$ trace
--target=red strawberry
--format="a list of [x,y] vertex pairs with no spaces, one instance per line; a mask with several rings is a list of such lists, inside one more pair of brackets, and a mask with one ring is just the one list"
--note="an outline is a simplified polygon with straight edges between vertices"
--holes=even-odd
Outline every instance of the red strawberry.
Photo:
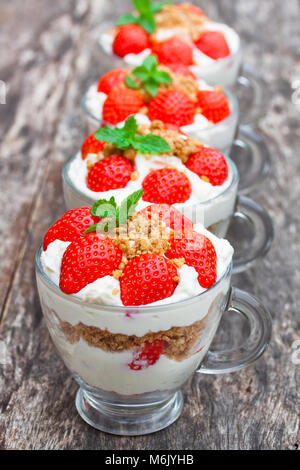
[[201,16],[205,16],[204,12],[198,7],[195,5],[187,3],[182,3],[184,4],[175,5],[178,7],[176,8],[182,9],[186,8],[191,12],[189,13],[196,14]]
[[225,158],[222,153],[215,149],[202,146],[196,153],[190,155],[186,163],[187,168],[195,173],[202,179],[209,182],[214,186],[221,185],[225,182],[228,176],[228,166]]
[[152,170],[145,178],[142,183],[142,187],[144,191],[142,199],[148,202],[163,204],[169,204],[182,203],[189,199],[192,190],[190,181],[184,173],[174,168],[164,168],[157,170]]
[[205,288],[209,288],[216,282],[217,276],[217,258],[214,246],[210,240],[205,236],[194,231],[192,231],[188,237],[179,239],[178,240],[172,239],[170,249],[166,254],[167,257],[171,259],[180,258],[184,258],[187,265],[194,267],[198,274],[198,281],[201,286]]
[[205,54],[215,60],[227,57],[231,54],[231,52],[225,37],[223,33],[219,31],[203,31],[195,42],[196,47],[200,50]]
[[150,103],[148,109],[148,116],[150,120],[160,120],[166,123],[170,123],[180,127],[192,123],[195,115],[195,105],[182,91],[175,89],[169,89],[158,94]]
[[99,222],[99,217],[94,217],[91,213],[91,207],[82,207],[74,209],[68,211],[57,221],[50,228],[47,232],[44,238],[43,245],[43,249],[46,250],[49,244],[57,239],[63,241],[67,241],[71,242],[80,237],[83,233],[89,226]]
[[153,204],[140,211],[140,214],[147,216],[150,221],[152,217],[157,217],[164,222],[167,227],[169,227],[177,233],[175,234],[181,234],[189,232],[193,229],[193,222],[176,209],[168,204]]
[[87,176],[87,187],[93,191],[98,192],[102,192],[125,187],[129,181],[134,170],[131,162],[124,157],[119,155],[112,155],[102,159],[93,165],[90,169]]
[[126,264],[120,279],[121,295],[122,302],[126,306],[144,305],[170,297],[173,293],[177,285],[177,281],[173,279],[177,276],[177,270],[173,263],[163,256],[153,253],[147,253],[133,258]]
[[158,43],[153,47],[152,53],[156,55],[159,63],[163,64],[178,63],[189,66],[193,64],[193,51],[191,46],[186,42],[176,37],[171,38],[166,40]]
[[60,279],[60,288],[64,293],[71,294],[76,293],[82,289],[88,284],[93,282],[97,279],[108,275],[112,275],[113,271],[117,269],[122,259],[122,252],[109,237],[94,233],[90,233],[78,238],[71,243],[66,250],[62,259]]
[[173,72],[180,75],[189,76],[197,80],[197,78],[195,74],[191,71],[189,67],[180,63],[167,63],[166,66]]
[[134,351],[132,363],[128,364],[131,370],[141,370],[155,364],[160,357],[163,351],[164,342],[161,340],[156,340],[152,342],[146,341],[143,348],[138,349]]
[[111,90],[104,103],[103,108],[103,112],[102,116],[104,121],[112,124],[116,124],[125,120],[126,118],[139,112],[139,111],[145,104],[142,95],[138,91],[134,90],[124,87],[116,87]]
[[113,43],[113,53],[121,57],[123,57],[130,53],[137,54],[150,47],[150,41],[149,36],[146,32],[141,26],[133,24],[126,24],[119,27]]
[[214,123],[217,123],[223,120],[229,116],[231,111],[227,97],[222,92],[215,90],[199,90],[197,94],[198,105],[201,109],[201,114],[205,116],[208,120]]
[[129,74],[129,71],[125,69],[113,69],[108,72],[104,75],[101,78],[98,83],[97,90],[98,92],[102,92],[108,95],[113,88],[119,85],[124,82],[125,77]]
[[89,154],[97,154],[103,150],[104,148],[105,142],[97,140],[94,135],[96,133],[92,133],[85,139],[82,145],[81,149],[82,159],[85,159],[88,155]]

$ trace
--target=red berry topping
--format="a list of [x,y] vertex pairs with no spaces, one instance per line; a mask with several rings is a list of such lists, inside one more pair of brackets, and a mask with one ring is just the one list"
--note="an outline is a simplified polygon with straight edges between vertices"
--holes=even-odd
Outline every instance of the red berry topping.
[[89,226],[99,222],[99,217],[92,216],[90,207],[82,207],[74,209],[68,211],[57,221],[50,228],[47,232],[44,238],[43,245],[43,249],[46,250],[49,244],[58,239],[62,241],[67,241],[71,242],[81,236],[84,232]]
[[231,54],[231,52],[225,37],[223,33],[219,31],[203,31],[195,43],[196,47],[200,50],[205,54],[215,60],[227,57]]
[[209,288],[216,282],[217,276],[217,255],[213,244],[207,237],[194,231],[193,230],[188,237],[179,239],[172,239],[170,249],[166,254],[167,257],[171,259],[180,258],[184,258],[187,265],[195,268],[198,274],[198,283],[204,288]]
[[113,53],[119,56],[123,57],[128,54],[132,53],[137,54],[141,52],[146,48],[150,47],[150,41],[149,36],[146,32],[141,26],[133,24],[126,24],[119,27],[113,43]]
[[93,191],[98,192],[104,192],[113,189],[124,188],[131,179],[131,175],[134,169],[130,161],[124,157],[119,155],[112,155],[102,159],[93,165],[90,169],[87,176],[87,187]]
[[165,223],[165,225],[173,230],[178,234],[182,234],[190,232],[193,228],[193,222],[176,209],[168,204],[153,204],[140,211],[140,214],[147,216],[150,221],[153,218],[157,218]]
[[195,105],[182,91],[175,89],[169,89],[158,94],[150,103],[148,109],[148,116],[150,120],[160,120],[165,123],[169,123],[181,127],[190,124],[194,121],[195,111]]
[[70,294],[77,293],[87,285],[98,279],[108,275],[112,275],[113,271],[117,269],[122,259],[122,252],[109,237],[93,233],[90,233],[75,240],[69,245],[64,254],[62,259],[60,279],[60,289],[65,293]]
[[210,183],[214,186],[222,185],[228,177],[228,166],[225,158],[222,153],[215,149],[206,147],[201,147],[198,151],[191,155],[190,156],[186,163],[187,168],[195,173],[202,179]]
[[218,123],[228,117],[231,113],[228,99],[222,92],[215,90],[199,90],[197,94],[198,105],[201,110],[201,114],[205,116],[208,120],[214,123]]
[[186,42],[176,37],[174,37],[158,43],[153,47],[152,53],[157,56],[158,62],[162,64],[178,63],[189,66],[193,64],[193,51],[191,46]]
[[121,292],[121,298],[124,305],[129,306],[144,305],[170,297],[173,293],[177,285],[177,281],[175,279],[177,275],[177,270],[173,263],[163,256],[153,253],[147,253],[141,256],[137,256],[129,261],[124,268],[122,276],[120,280]]
[[176,74],[187,76],[189,76],[197,80],[197,78],[195,74],[191,71],[189,67],[180,63],[167,63],[166,65],[170,70]]
[[187,3],[185,3],[176,5],[177,7],[177,8],[181,9],[188,8],[191,14],[197,14],[195,15],[205,16],[203,11],[198,7],[195,5]]
[[148,202],[171,205],[177,203],[183,203],[189,199],[192,190],[190,181],[184,173],[173,168],[163,168],[158,170],[153,170],[143,179],[142,187],[144,191],[142,199]]
[[164,341],[160,340],[156,340],[152,342],[146,341],[143,348],[138,349],[134,352],[132,361],[129,365],[130,369],[135,370],[141,370],[155,364],[158,360],[163,352]]
[[138,91],[123,87],[115,87],[109,94],[106,99],[103,106],[103,112],[102,116],[104,121],[112,124],[116,124],[123,121],[131,115],[138,113],[141,108],[145,105],[142,95]]
[[96,133],[92,133],[85,139],[82,145],[81,150],[82,159],[85,159],[88,155],[89,154],[97,154],[103,150],[104,148],[105,142],[97,140],[94,135]]
[[98,83],[97,91],[102,92],[108,95],[113,88],[119,85],[124,82],[125,77],[129,74],[129,71],[125,69],[113,69],[108,72],[104,75],[101,78]]

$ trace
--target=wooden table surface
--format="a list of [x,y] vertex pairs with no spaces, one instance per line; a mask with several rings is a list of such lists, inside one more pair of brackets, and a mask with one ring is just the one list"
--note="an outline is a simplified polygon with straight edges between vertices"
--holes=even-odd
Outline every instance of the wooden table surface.
[[271,94],[267,115],[258,123],[259,131],[263,133],[271,151],[272,166],[269,178],[252,196],[268,210],[274,219],[276,238],[268,256],[247,272],[232,279],[234,284],[260,297],[271,312],[274,320],[274,330],[272,342],[266,354],[252,366],[243,371],[229,375],[193,377],[184,389],[185,405],[181,419],[167,429],[151,435],[139,437],[116,437],[94,430],[82,421],[75,409],[74,398],[77,387],[55,351],[44,322],[35,285],[34,255],[46,230],[64,211],[61,181],[61,169],[65,159],[77,149],[84,136],[84,122],[79,103],[82,92],[109,67],[109,60],[99,50],[96,43],[100,24],[118,14],[129,10],[129,1],[113,0],[50,1],[46,0],[0,0],[1,80],[7,84],[6,104],[0,104],[1,128],[0,215],[0,277],[2,361],[0,365],[0,449],[297,449],[299,445],[299,390],[300,364],[294,349],[299,339],[300,283],[300,94],[293,91],[291,84],[300,77],[300,1],[222,0],[196,2],[212,17],[229,23],[240,33],[244,43],[245,61],[263,74]]

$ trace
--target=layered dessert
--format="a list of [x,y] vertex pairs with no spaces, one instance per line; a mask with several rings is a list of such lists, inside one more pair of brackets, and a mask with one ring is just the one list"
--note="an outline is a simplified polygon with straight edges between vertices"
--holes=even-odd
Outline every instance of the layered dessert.
[[[238,177],[234,164],[217,150],[204,145],[198,140],[185,135],[161,121],[155,120],[148,124],[138,126],[135,117],[129,117],[122,128],[104,127],[92,134],[84,141],[81,151],[71,158],[63,170],[64,192],[66,203],[69,209],[92,203],[98,199],[114,197],[118,204],[133,191],[143,188],[144,192],[138,204],[139,209],[155,203],[170,204],[193,219],[194,222],[201,222],[220,236],[225,236],[227,226],[234,211],[238,182]],[[215,227],[224,222],[224,229],[220,232]]]
[[238,120],[238,107],[236,99],[230,92],[224,93],[221,87],[212,87],[203,80],[198,79],[192,71],[185,65],[178,64],[158,65],[156,57],[152,55],[145,59],[141,65],[130,71],[124,68],[114,69],[102,76],[99,81],[91,86],[86,93],[82,101],[83,108],[92,120],[93,128],[103,123],[113,126],[123,123],[129,116],[134,115],[140,124],[149,124],[154,120],[160,120],[166,124],[175,126],[190,137],[197,138],[214,147],[224,152],[229,152],[234,138]]
[[106,53],[122,60],[129,65],[138,66],[142,64],[143,60],[151,54],[155,54],[161,64],[177,63],[188,66],[197,77],[205,79],[209,84],[231,86],[235,84],[241,63],[241,46],[238,34],[231,28],[224,24],[211,21],[201,9],[189,3],[176,5],[163,2],[152,2],[148,0],[133,1],[136,10],[134,13],[125,15],[118,19],[115,26],[110,30],[100,35],[99,44]]
[[195,224],[171,206],[156,204],[136,212],[136,208],[144,190],[140,190],[132,194],[118,205],[113,197],[107,200],[101,199],[91,207],[82,207],[69,211],[50,228],[44,237],[43,246],[38,256],[38,287],[43,309],[51,335],[67,366],[78,380],[87,387],[126,396],[133,396],[156,391],[175,390],[182,385],[201,362],[212,340],[227,300],[233,249],[226,240],[219,239],[199,225]]

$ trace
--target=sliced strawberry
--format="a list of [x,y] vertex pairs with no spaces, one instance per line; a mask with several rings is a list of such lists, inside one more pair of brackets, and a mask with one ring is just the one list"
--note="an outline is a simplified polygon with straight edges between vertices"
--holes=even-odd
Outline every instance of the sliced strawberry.
[[195,5],[188,3],[182,3],[184,4],[179,4],[175,6],[180,9],[184,9],[187,8],[190,12],[190,13],[202,16],[205,16],[204,12],[200,8]]
[[128,364],[131,370],[141,370],[153,365],[158,361],[163,352],[164,342],[161,340],[156,340],[152,342],[147,341],[142,349],[140,348],[134,351],[132,363]]
[[130,180],[132,173],[134,169],[130,161],[124,157],[119,155],[111,155],[111,156],[103,158],[92,166],[89,171],[86,180],[88,188],[96,192],[104,192],[113,189],[117,189],[125,187]]
[[175,234],[182,234],[190,232],[193,228],[193,222],[176,209],[168,204],[153,204],[147,207],[140,211],[140,214],[147,216],[150,221],[153,218],[157,218],[165,223],[166,226],[169,227],[177,233]]
[[133,24],[126,24],[119,27],[113,43],[113,53],[121,57],[131,53],[138,54],[144,50],[150,47],[150,41],[149,36],[146,32],[141,26]]
[[220,91],[214,90],[198,90],[197,97],[198,105],[201,111],[201,114],[205,116],[208,120],[214,123],[220,122],[229,116],[231,112],[229,102],[225,94]]
[[197,78],[195,74],[191,71],[189,67],[180,63],[169,63],[165,64],[170,70],[176,74],[187,76],[189,76],[197,80]]
[[75,240],[70,244],[64,253],[62,260],[60,278],[60,289],[65,293],[70,294],[77,293],[87,285],[98,279],[108,275],[112,275],[113,271],[117,269],[122,259],[122,252],[114,242],[108,237],[100,234],[90,233]]
[[158,94],[150,103],[148,109],[148,116],[150,120],[160,120],[165,123],[169,123],[181,127],[190,124],[194,121],[195,111],[195,104],[182,91],[175,89],[169,89]]
[[68,211],[57,221],[53,224],[47,232],[44,238],[43,245],[43,249],[46,250],[49,244],[58,239],[58,240],[71,242],[80,237],[89,226],[99,222],[99,217],[92,216],[91,211],[91,207],[82,207],[74,209]]
[[82,159],[85,159],[88,155],[89,154],[97,154],[102,151],[103,151],[105,143],[105,142],[97,140],[95,137],[95,133],[92,133],[85,139],[82,145],[81,150]]
[[200,50],[206,55],[210,57],[215,60],[216,60],[230,56],[231,52],[224,34],[219,31],[203,31],[195,42],[196,47]]
[[177,285],[176,277],[177,275],[177,270],[173,263],[163,256],[153,253],[148,253],[132,258],[125,266],[120,282],[121,290],[121,298],[124,305],[129,306],[143,305],[151,303],[170,297],[173,293]]
[[180,258],[184,258],[187,265],[193,267],[197,271],[199,284],[204,288],[211,288],[216,281],[217,277],[217,255],[214,246],[208,237],[207,237],[194,231],[189,234],[189,237],[184,237],[180,239],[172,239],[170,249],[166,254],[167,257],[171,259]]
[[119,85],[124,82],[125,78],[129,73],[129,71],[125,69],[113,69],[108,72],[102,76],[98,83],[97,90],[98,92],[102,92],[108,95],[113,88]]
[[104,103],[103,108],[103,112],[102,116],[104,121],[112,124],[116,124],[123,121],[131,115],[138,113],[141,108],[145,105],[142,95],[138,91],[123,87],[116,87],[111,90]]
[[187,168],[195,173],[202,179],[210,183],[214,186],[222,185],[228,177],[228,166],[225,158],[222,153],[215,149],[202,146],[198,151],[191,155],[185,164]]
[[190,181],[184,173],[174,168],[164,168],[157,170],[152,170],[145,178],[142,183],[142,187],[144,191],[142,199],[148,202],[163,204],[169,204],[182,203],[189,199],[192,190]]
[[166,40],[158,43],[152,48],[152,53],[157,56],[158,62],[162,64],[179,63],[187,66],[193,64],[193,51],[191,46],[186,42],[176,37],[171,38]]

